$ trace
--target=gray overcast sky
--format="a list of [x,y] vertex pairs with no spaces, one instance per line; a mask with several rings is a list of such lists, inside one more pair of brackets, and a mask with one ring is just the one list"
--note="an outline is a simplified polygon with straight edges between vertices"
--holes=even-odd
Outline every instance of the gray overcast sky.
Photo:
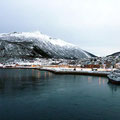
[[119,51],[120,51],[119,47],[120,45],[120,0],[0,0],[0,31],[1,33],[6,32],[11,32],[15,31],[20,32],[29,32],[38,31],[38,30],[45,34],[49,35],[53,37],[60,38],[68,42],[73,43],[80,46],[80,48],[84,49],[97,55],[103,56],[109,54]]

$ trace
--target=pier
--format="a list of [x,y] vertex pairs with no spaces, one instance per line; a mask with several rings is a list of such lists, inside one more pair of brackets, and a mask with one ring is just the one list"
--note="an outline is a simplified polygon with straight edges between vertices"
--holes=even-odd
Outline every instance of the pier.
[[88,75],[95,76],[99,76],[108,77],[106,76],[110,73],[110,69],[108,72],[107,70],[105,71],[100,70],[102,71],[93,71],[89,69],[75,69],[77,70],[72,69],[58,68],[43,68],[45,67],[38,69],[42,71],[47,71],[51,72],[55,74],[66,75],[71,75],[69,74],[74,75]]
[[72,68],[62,67],[48,66],[40,66],[42,67],[38,66],[33,67],[31,66],[19,66],[17,67],[4,67],[0,68],[1,69],[34,69],[42,71],[47,71],[51,72],[55,74],[66,75],[87,75],[96,76],[100,76],[107,77],[107,76],[111,71],[111,69],[97,69],[83,68]]

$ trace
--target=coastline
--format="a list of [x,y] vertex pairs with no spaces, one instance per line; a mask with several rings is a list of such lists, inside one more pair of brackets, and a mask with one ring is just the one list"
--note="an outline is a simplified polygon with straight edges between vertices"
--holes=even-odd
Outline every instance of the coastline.
[[111,71],[112,70],[104,69],[98,69],[94,71],[94,70],[87,68],[76,68],[74,71],[74,68],[70,68],[60,67],[51,67],[53,66],[49,67],[43,66],[45,67],[41,66],[43,67],[4,67],[6,68],[1,67],[0,69],[34,69],[42,71],[47,71],[55,74],[66,75],[85,75],[96,76],[107,77],[107,76]]
[[85,75],[96,76],[107,77],[107,75],[111,72],[109,71],[85,71],[84,69],[80,70],[75,70],[77,71],[70,69],[57,69],[53,68],[55,69],[47,68],[41,68],[37,70],[43,71],[47,71],[51,72],[55,74],[66,75]]

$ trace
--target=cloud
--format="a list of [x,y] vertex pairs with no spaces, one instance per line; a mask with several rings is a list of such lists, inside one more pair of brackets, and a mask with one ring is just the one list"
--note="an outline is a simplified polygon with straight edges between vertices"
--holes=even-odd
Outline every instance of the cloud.
[[[84,47],[85,48],[89,47],[93,48],[97,56],[97,54],[101,54],[102,53],[100,49],[106,48],[111,49],[111,53],[113,49],[113,51],[119,50],[118,47],[120,43],[120,14],[119,16],[120,10],[120,1],[118,0],[1,0],[0,3],[1,7],[0,14],[0,32],[24,31],[29,31],[27,32],[39,30],[42,32],[51,36],[63,39],[66,41],[76,44],[80,44],[80,47]],[[105,54],[104,50],[102,54]],[[106,52],[106,54],[108,53],[110,52]],[[97,50],[94,49],[95,47]]]

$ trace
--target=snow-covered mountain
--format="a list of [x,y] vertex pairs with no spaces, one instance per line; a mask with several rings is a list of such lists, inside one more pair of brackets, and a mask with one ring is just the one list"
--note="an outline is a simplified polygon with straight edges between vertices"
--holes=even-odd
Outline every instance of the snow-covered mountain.
[[120,56],[120,52],[115,52],[117,53],[114,53],[110,55],[107,56],[112,56],[117,57],[115,56]]
[[14,58],[12,57],[19,58],[36,57],[59,58],[75,59],[80,58],[88,58],[92,56],[93,58],[93,55],[88,52],[85,51],[79,48],[79,47],[72,44],[66,42],[60,39],[56,39],[52,38],[49,36],[42,34],[39,32],[23,32],[19,33],[15,32],[13,33],[1,33],[0,36],[0,58]]

